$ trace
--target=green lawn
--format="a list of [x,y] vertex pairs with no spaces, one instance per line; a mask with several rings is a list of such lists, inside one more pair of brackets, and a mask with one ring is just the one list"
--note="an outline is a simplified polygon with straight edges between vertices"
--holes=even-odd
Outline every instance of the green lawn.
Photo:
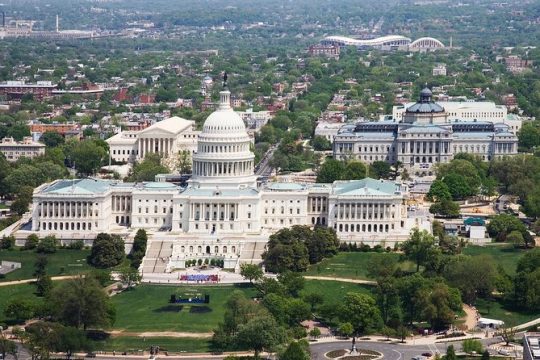
[[[256,294],[255,289],[230,286],[175,286],[141,285],[132,290],[127,291],[113,297],[112,301],[116,306],[116,321],[113,328],[136,332],[147,331],[165,331],[210,332],[223,320],[224,306],[232,291],[236,289],[243,291],[250,297]],[[168,304],[171,293],[181,295],[186,293],[195,293],[208,294],[211,302],[207,305]]]
[[371,286],[359,284],[332,281],[316,280],[306,280],[304,289],[303,289],[301,294],[318,293],[323,296],[325,303],[339,303],[348,292],[358,292],[371,294]]
[[[331,258],[324,260],[318,264],[311,265],[305,275],[318,276],[324,276],[348,278],[361,279],[370,279],[368,272],[371,259],[378,257],[391,257],[396,259],[400,259],[400,254],[394,253],[359,252],[342,252]],[[401,268],[404,270],[415,270],[414,266],[410,261],[405,261],[400,263]]]
[[482,316],[487,318],[500,320],[504,321],[506,325],[513,326],[525,323],[534,319],[538,318],[539,314],[535,313],[519,312],[514,310],[510,310],[504,307],[503,303],[496,301],[490,301],[482,299],[478,299],[475,305],[478,310]]
[[24,298],[28,298],[39,299],[34,295],[35,286],[31,284],[20,284],[22,285],[0,286],[0,323],[5,322],[4,310],[6,305],[11,299]]
[[[47,271],[50,276],[69,275],[77,274],[91,269],[86,260],[87,256],[90,254],[90,250],[80,250],[58,249],[56,253],[47,255],[48,261]],[[9,251],[4,250],[0,251],[0,260],[16,261],[22,263],[21,269],[8,273],[4,279],[0,279],[0,281],[9,281],[33,278],[34,265],[38,255],[34,250],[21,251],[17,249]]]
[[142,350],[149,351],[150,346],[159,346],[161,352],[167,351],[172,352],[186,352],[191,353],[206,352],[210,352],[210,339],[186,338],[154,337],[144,339],[140,337],[114,337],[101,342],[96,343],[99,350],[109,351],[126,352]]
[[504,244],[499,245],[479,246],[469,246],[464,249],[463,253],[467,255],[475,256],[484,255],[489,255],[493,257],[497,264],[501,265],[509,275],[515,275],[516,267],[520,257],[524,255],[528,251],[521,249],[515,249],[512,245]]

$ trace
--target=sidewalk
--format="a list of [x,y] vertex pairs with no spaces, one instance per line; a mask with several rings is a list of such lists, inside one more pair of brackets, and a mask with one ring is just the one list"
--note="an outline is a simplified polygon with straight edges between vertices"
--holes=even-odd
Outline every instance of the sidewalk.
[[[32,278],[34,279],[29,279],[17,280],[5,282],[0,282],[0,287],[3,286],[7,286],[23,284],[31,283],[36,281],[38,279]],[[66,280],[76,278],[80,276],[81,275],[69,275],[67,276],[58,276],[52,277],[50,278],[54,281]]]

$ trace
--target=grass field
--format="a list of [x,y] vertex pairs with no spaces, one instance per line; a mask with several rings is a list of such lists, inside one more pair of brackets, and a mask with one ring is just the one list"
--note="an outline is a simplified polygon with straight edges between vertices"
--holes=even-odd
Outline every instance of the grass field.
[[[69,275],[77,274],[85,271],[91,269],[86,260],[87,256],[90,254],[90,250],[80,250],[58,249],[56,253],[47,255],[48,259],[47,271],[50,276]],[[34,270],[34,265],[38,255],[35,251],[31,250],[24,251],[16,250],[6,251],[0,251],[0,260],[14,261],[22,263],[22,268],[7,274],[1,281],[9,281],[34,278],[33,274]]]
[[515,275],[516,268],[518,260],[528,251],[521,249],[515,249],[512,245],[504,244],[499,245],[481,246],[469,246],[464,249],[463,253],[467,255],[475,256],[482,255],[489,255],[493,257],[497,264],[501,265],[509,275]]
[[[311,265],[305,275],[318,276],[324,276],[348,278],[359,279],[370,279],[368,273],[371,260],[378,257],[391,257],[397,260],[400,258],[400,254],[394,253],[359,252],[342,252],[331,258],[324,260],[318,264]],[[413,264],[407,260],[399,264],[403,270],[414,270],[415,268]]]
[[30,298],[37,299],[34,293],[35,290],[35,286],[31,284],[20,284],[22,285],[0,286],[0,323],[4,322],[5,320],[4,310],[7,304],[11,299],[24,298]]
[[144,339],[140,337],[114,337],[101,342],[97,342],[96,344],[99,350],[108,351],[128,352],[142,350],[148,351],[151,346],[160,346],[160,352],[168,351],[171,352],[187,352],[189,353],[210,352],[210,339],[186,338],[157,337],[148,338]]
[[348,292],[357,292],[369,294],[371,293],[371,286],[359,284],[332,281],[316,280],[306,280],[305,287],[302,291],[301,294],[317,293],[323,296],[325,303],[339,303]]
[[[112,301],[116,306],[117,320],[113,328],[134,332],[149,331],[207,332],[212,331],[223,319],[225,303],[233,291],[237,289],[245,292],[248,297],[255,296],[255,289],[230,286],[163,286],[141,285],[132,290],[124,292],[113,297]],[[192,293],[209,294],[211,303],[198,305],[172,304],[168,302],[171,294],[181,294]]]
[[514,310],[510,310],[504,307],[503,303],[496,301],[490,301],[482,299],[478,299],[476,302],[476,307],[482,316],[487,318],[500,320],[504,321],[506,325],[513,326],[525,323],[534,319],[538,318],[539,314],[531,312],[530,313],[522,312],[518,312]]

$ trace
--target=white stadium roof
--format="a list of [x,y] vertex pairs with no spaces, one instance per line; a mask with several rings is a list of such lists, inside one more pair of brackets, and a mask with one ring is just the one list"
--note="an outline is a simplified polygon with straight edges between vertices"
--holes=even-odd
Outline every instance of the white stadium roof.
[[386,36],[380,37],[372,39],[356,39],[348,37],[342,36],[333,36],[325,37],[322,41],[337,43],[341,45],[366,46],[375,46],[390,45],[397,42],[406,43],[410,43],[412,39],[399,35],[388,35]]

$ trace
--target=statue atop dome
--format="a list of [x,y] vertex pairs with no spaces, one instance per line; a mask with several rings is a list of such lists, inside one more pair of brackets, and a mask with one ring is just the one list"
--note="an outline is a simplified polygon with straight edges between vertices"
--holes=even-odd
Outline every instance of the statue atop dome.
[[228,75],[226,71],[225,71],[223,75],[223,88],[226,88],[227,86]]

